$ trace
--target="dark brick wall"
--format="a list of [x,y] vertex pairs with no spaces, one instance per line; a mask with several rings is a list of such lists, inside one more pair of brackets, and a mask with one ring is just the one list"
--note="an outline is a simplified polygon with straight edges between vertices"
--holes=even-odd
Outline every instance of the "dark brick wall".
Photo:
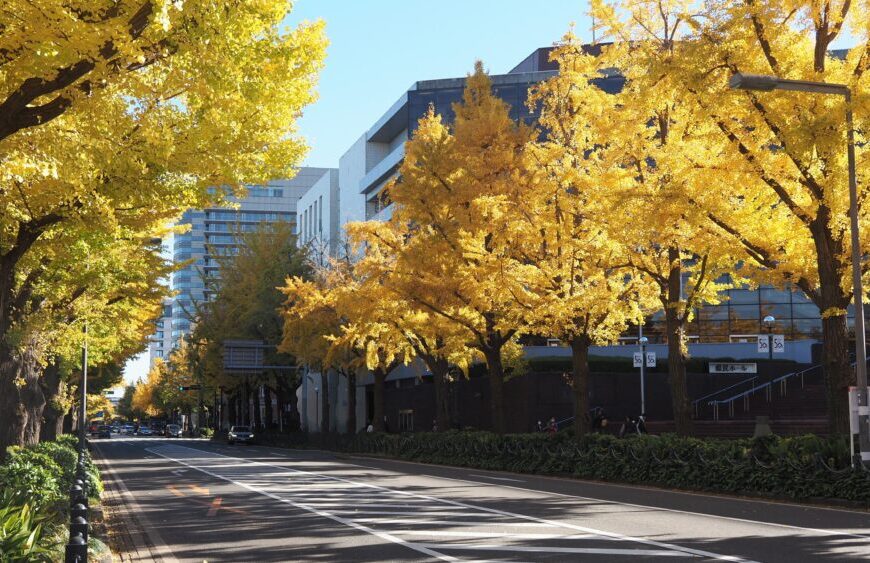
[[[537,419],[545,423],[551,416],[561,421],[574,415],[568,375],[554,372],[533,372],[507,381],[504,390],[508,432],[526,432],[534,430]],[[404,379],[387,383],[385,394],[385,410],[389,431],[398,431],[400,427],[400,411],[413,410],[413,431],[431,430],[435,415],[434,387],[431,380],[416,380]],[[628,373],[592,373],[590,384],[590,407],[603,407],[612,423],[621,420],[628,415],[637,415],[640,411],[639,371]],[[460,428],[490,429],[488,377],[480,376],[460,380],[450,385],[449,400],[453,427]],[[646,373],[646,408],[649,420],[671,420],[671,401],[666,372]],[[688,379],[690,398],[698,398],[750,377],[745,375],[690,373]],[[790,362],[771,366],[764,380],[802,368]],[[367,403],[371,402],[371,385],[366,390]]]

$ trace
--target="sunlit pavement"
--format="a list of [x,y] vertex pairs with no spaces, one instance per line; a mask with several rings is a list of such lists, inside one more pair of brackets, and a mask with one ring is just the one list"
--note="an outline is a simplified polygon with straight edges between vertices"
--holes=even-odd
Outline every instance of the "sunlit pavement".
[[110,477],[124,484],[125,518],[141,534],[138,560],[225,561],[396,561],[427,560],[462,561],[665,561],[686,559],[748,561],[870,560],[870,513],[692,494],[659,490],[341,456],[328,453],[247,446],[228,446],[206,440],[119,436],[92,442]]

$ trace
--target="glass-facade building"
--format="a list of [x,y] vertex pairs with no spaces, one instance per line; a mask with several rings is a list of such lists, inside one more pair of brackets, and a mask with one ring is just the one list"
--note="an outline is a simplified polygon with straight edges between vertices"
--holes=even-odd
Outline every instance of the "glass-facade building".
[[172,301],[164,304],[164,314],[157,322],[157,329],[149,347],[151,361],[159,357],[166,358],[183,336],[190,332],[195,318],[197,304],[210,299],[208,278],[217,278],[219,270],[217,256],[237,253],[237,234],[256,230],[263,223],[287,222],[296,227],[296,202],[329,168],[300,168],[292,179],[274,181],[264,186],[248,186],[246,198],[227,198],[234,207],[220,207],[186,211],[178,223],[190,226],[186,232],[174,235],[171,249],[174,262],[186,264],[172,275],[171,287],[176,294]]

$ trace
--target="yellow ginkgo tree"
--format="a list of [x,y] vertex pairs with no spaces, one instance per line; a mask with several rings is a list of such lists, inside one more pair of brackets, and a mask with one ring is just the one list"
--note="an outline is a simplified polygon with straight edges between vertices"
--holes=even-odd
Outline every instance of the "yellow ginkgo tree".
[[523,148],[538,134],[534,129],[511,119],[508,105],[492,93],[490,80],[479,62],[473,74],[468,78],[462,101],[454,105],[455,121],[449,126],[432,110],[420,120],[413,137],[406,145],[406,153],[397,178],[386,189],[395,207],[391,221],[399,233],[407,226],[407,240],[395,260],[389,280],[396,292],[420,309],[439,317],[467,333],[467,342],[483,356],[488,367],[492,429],[498,432],[505,432],[503,389],[505,377],[503,349],[513,341],[520,329],[512,312],[516,304],[514,294],[523,288],[513,247],[512,225],[519,195],[527,186]]
[[[0,451],[23,440],[24,413],[19,395],[22,369],[34,351],[18,334],[35,334],[28,326],[36,311],[20,303],[38,304],[39,309],[59,308],[77,296],[75,284],[50,284],[68,248],[75,248],[76,233],[150,239],[187,207],[203,207],[221,199],[221,191],[213,193],[207,188],[221,185],[230,190],[290,175],[304,153],[304,142],[296,135],[295,122],[302,108],[314,99],[313,89],[324,55],[323,23],[303,24],[292,30],[282,25],[290,6],[283,0],[221,4],[196,0],[182,2],[159,0],[77,3],[12,0],[0,12],[0,194],[0,334]],[[59,288],[71,288],[73,293],[63,294]]]
[[521,257],[525,291],[517,296],[519,322],[526,322],[531,332],[558,338],[570,345],[572,352],[572,385],[574,397],[574,429],[578,436],[590,431],[588,396],[590,345],[614,344],[630,325],[642,322],[644,313],[655,309],[654,283],[629,267],[631,250],[609,231],[615,225],[610,219],[611,214],[619,212],[602,192],[607,189],[596,147],[602,142],[601,133],[605,120],[613,119],[614,97],[594,84],[593,80],[601,78],[600,60],[588,54],[572,34],[568,34],[550,55],[559,67],[559,74],[535,87],[528,104],[539,107],[539,124],[547,133],[542,139],[527,145],[528,169],[534,171],[533,187],[523,193],[518,203],[521,220],[514,224],[515,250]]
[[[870,122],[870,100],[866,93],[870,84],[870,11],[864,2],[821,0],[811,2],[717,3],[710,6],[710,17],[692,17],[694,47],[672,65],[685,90],[698,107],[706,127],[698,129],[698,137],[708,150],[693,156],[698,165],[694,172],[710,185],[709,195],[726,192],[729,197],[706,197],[702,203],[713,226],[731,246],[741,249],[747,262],[755,266],[759,277],[776,285],[797,287],[817,306],[821,314],[822,353],[831,432],[848,432],[847,387],[855,382],[851,364],[847,313],[852,300],[852,272],[844,97],[785,91],[766,92],[730,90],[727,83],[735,72],[774,75],[783,78],[845,84],[852,90],[856,125],[859,219],[863,256],[870,245],[870,229],[866,201],[870,152],[866,147],[866,132]],[[836,52],[832,44],[848,30],[852,30],[852,48]],[[860,265],[866,280],[867,261]]]
[[[682,6],[677,2],[628,2],[616,9],[594,3],[598,22],[617,42],[603,47],[600,57],[579,54],[577,60],[602,78],[618,69],[621,86],[609,96],[597,95],[598,112],[578,112],[575,119],[592,119],[592,146],[586,164],[585,188],[604,204],[600,218],[612,240],[620,244],[628,268],[654,286],[664,319],[664,333],[668,346],[668,376],[676,431],[684,435],[691,434],[692,416],[687,380],[687,328],[696,308],[705,303],[718,303],[721,293],[735,277],[736,253],[711,231],[702,208],[696,202],[709,188],[701,177],[687,172],[688,165],[683,155],[693,153],[700,143],[694,135],[698,117],[697,107],[684,99],[680,82],[666,71],[669,62],[685,48],[677,39],[684,21],[666,5]],[[597,77],[588,71],[578,76],[578,90]],[[664,16],[652,17],[652,8],[662,6]]]
[[448,388],[452,369],[468,374],[469,364],[480,355],[469,344],[470,335],[465,328],[415,302],[415,289],[402,283],[395,270],[399,256],[405,251],[405,244],[410,241],[411,233],[405,224],[394,222],[369,221],[358,223],[351,223],[347,227],[351,241],[363,250],[359,259],[354,265],[355,276],[361,280],[361,287],[367,297],[353,300],[354,304],[363,308],[356,316],[361,319],[378,319],[378,331],[389,332],[389,338],[381,338],[380,343],[389,342],[406,361],[415,356],[426,365],[433,378],[435,409],[435,426],[440,432],[449,429],[452,423],[448,402]]

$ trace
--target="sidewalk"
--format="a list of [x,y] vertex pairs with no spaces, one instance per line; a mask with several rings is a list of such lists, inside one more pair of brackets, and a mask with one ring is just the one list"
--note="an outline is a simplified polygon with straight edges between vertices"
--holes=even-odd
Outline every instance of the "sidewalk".
[[159,561],[172,562],[177,561],[172,557],[165,557],[167,550],[156,547],[151,539],[151,535],[136,514],[141,511],[131,495],[106,459],[102,455],[97,445],[93,450],[94,461],[100,469],[104,485],[104,492],[102,500],[105,524],[108,530],[108,537],[111,549],[122,563]]

